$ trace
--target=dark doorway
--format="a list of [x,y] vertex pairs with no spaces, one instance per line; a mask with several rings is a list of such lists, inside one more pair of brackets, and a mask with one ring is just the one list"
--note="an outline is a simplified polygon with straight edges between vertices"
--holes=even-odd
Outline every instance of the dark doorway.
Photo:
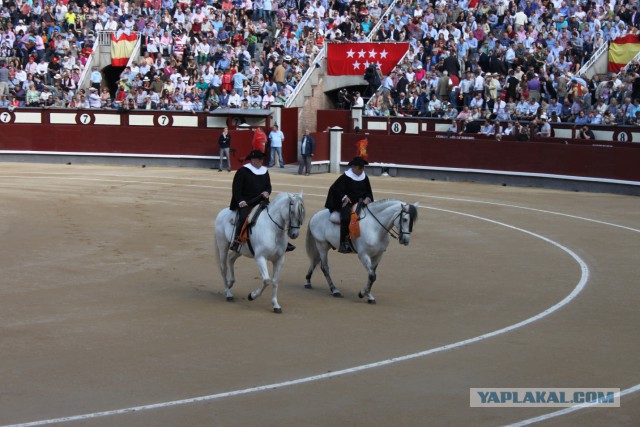
[[125,67],[115,67],[111,65],[106,65],[102,70],[104,82],[108,88],[112,98],[115,97],[117,87],[117,83],[120,78],[120,74],[121,74]]

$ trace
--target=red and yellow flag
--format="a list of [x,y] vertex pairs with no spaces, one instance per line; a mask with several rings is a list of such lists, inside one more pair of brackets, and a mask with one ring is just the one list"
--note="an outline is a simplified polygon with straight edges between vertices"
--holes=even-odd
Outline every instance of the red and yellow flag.
[[640,51],[640,37],[634,34],[630,34],[625,36],[614,39],[609,46],[609,56],[608,71],[613,72],[618,72],[630,62]]
[[113,32],[111,35],[111,49],[112,65],[121,67],[126,66],[134,50],[137,39],[137,34],[128,34],[122,33],[117,37]]

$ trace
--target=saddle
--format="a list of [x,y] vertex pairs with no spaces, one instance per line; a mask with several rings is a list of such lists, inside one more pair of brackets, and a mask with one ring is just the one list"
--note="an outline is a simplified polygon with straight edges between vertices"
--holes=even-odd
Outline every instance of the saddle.
[[[359,223],[361,210],[364,204],[360,203],[357,203],[352,206],[349,223],[349,235],[350,239],[354,239],[360,236],[360,227]],[[340,211],[333,211],[329,217],[329,221],[335,224],[339,225],[341,221],[340,215]]]
[[245,220],[242,226],[238,240],[240,244],[248,243],[252,253],[253,253],[253,249],[251,248],[250,239],[251,230],[255,226],[257,219],[262,211],[266,208],[269,202],[266,199],[254,207],[249,214]]

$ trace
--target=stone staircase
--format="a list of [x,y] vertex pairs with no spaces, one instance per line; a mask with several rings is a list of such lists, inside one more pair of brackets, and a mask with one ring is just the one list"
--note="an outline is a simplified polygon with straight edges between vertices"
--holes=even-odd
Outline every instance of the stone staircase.
[[324,54],[321,53],[311,66],[314,68],[307,78],[298,83],[297,89],[287,101],[285,107],[290,108],[298,108],[298,137],[301,138],[305,128],[309,128],[313,131],[317,130],[317,110],[330,108],[330,102],[324,92],[325,68]]

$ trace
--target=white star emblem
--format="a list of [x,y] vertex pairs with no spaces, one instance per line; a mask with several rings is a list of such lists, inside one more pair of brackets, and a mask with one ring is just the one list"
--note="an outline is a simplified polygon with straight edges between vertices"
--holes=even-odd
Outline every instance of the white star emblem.
[[357,60],[353,65],[355,69],[359,69],[362,64],[360,64]]
[[353,57],[355,53],[351,48],[347,53],[348,57],[349,58],[353,58]]
[[369,51],[369,55],[371,58],[375,58],[377,53],[373,48],[371,49],[373,50]]
[[380,58],[383,59],[381,58],[386,58],[386,57],[388,53],[386,50],[383,50],[380,54]]
[[363,58],[364,57],[366,52],[363,50],[362,50],[358,52],[359,58]]
[[367,61],[364,62],[364,67],[367,68],[369,67],[370,63]]

